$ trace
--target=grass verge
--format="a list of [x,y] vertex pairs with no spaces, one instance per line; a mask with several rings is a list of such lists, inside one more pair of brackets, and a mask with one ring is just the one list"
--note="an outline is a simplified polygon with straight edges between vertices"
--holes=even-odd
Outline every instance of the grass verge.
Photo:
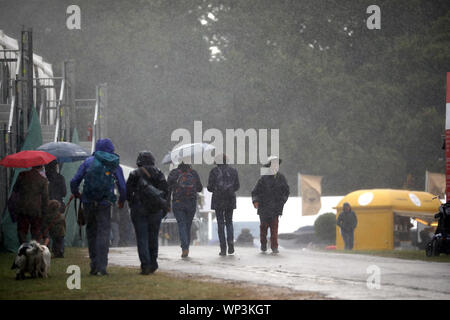
[[385,257],[402,259],[413,260],[418,260],[430,262],[450,262],[450,255],[442,254],[439,256],[427,257],[424,250],[363,250],[354,250],[350,251],[346,250],[337,250],[333,252],[352,254],[358,254],[378,256]]
[[[109,276],[89,276],[89,260],[87,256],[87,249],[79,248],[66,248],[64,259],[52,259],[49,278],[45,279],[35,279],[15,280],[15,270],[10,270],[15,254],[5,253],[0,253],[0,300],[20,300],[31,299],[54,300],[123,300],[237,300],[254,300],[265,299],[282,300],[293,299],[297,300],[310,299],[323,299],[319,294],[300,292],[287,289],[253,285],[234,282],[222,282],[204,277],[200,278],[184,275],[167,273],[159,270],[153,275],[144,276],[139,274],[139,269],[135,268],[111,266],[108,267]],[[81,289],[68,290],[66,283],[69,276],[66,272],[69,265],[78,265],[81,270]]]

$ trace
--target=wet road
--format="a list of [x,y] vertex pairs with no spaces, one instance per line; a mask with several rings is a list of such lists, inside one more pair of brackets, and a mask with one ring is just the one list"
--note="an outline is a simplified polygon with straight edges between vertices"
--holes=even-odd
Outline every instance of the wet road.
[[[348,299],[443,299],[450,300],[450,263],[441,263],[378,257],[373,256],[286,249],[280,249],[280,253],[276,255],[259,253],[258,248],[248,248],[236,247],[235,255],[220,257],[218,253],[218,248],[213,246],[191,246],[189,259],[180,259],[181,249],[176,246],[161,246],[158,263],[161,271],[180,272],[236,281],[245,281],[257,284],[270,285],[290,288],[295,290],[319,292],[331,298]],[[109,263],[124,266],[140,266],[136,248],[110,248]],[[379,278],[379,289],[375,287]]]

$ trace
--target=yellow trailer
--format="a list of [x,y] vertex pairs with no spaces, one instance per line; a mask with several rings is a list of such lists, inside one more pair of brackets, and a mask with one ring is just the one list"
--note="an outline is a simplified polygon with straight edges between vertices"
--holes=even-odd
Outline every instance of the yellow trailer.
[[[372,189],[370,190],[360,190],[349,193],[340,201],[336,207],[337,211],[337,217],[343,210],[343,203],[348,202],[357,216],[358,222],[354,235],[354,250],[392,250],[402,241],[406,242],[409,234],[409,230],[412,225],[408,225],[411,217],[420,223],[422,223],[430,225],[434,220],[434,215],[439,212],[440,200],[430,193],[421,191],[398,190],[390,189]],[[337,227],[336,238],[336,249],[344,249],[344,244],[339,227]]]

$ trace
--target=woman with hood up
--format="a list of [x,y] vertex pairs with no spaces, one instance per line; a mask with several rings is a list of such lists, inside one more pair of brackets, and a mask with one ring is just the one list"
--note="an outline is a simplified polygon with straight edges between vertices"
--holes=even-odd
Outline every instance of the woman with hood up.
[[143,193],[141,179],[144,179],[145,182],[162,191],[163,199],[168,200],[169,195],[167,182],[164,175],[155,165],[155,159],[151,152],[147,151],[141,151],[138,156],[136,163],[138,168],[131,172],[126,184],[127,198],[131,211],[131,219],[135,229],[138,253],[141,263],[141,274],[146,275],[153,273],[158,269],[157,256],[158,258],[158,238],[161,221],[166,212],[156,203],[153,205],[149,204]]
[[354,230],[357,225],[357,219],[356,214],[352,210],[350,205],[347,201],[343,205],[343,212],[340,213],[337,219],[337,224],[341,229],[341,234],[344,241],[346,250],[352,250],[354,242]]

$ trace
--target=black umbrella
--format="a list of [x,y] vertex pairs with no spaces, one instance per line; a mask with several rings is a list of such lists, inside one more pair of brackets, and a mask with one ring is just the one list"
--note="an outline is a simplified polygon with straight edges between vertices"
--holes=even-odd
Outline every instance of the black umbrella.
[[45,151],[51,154],[56,157],[58,162],[62,163],[65,162],[69,162],[80,161],[85,159],[91,155],[88,152],[80,146],[76,144],[68,142],[52,142],[39,146],[37,150]]

